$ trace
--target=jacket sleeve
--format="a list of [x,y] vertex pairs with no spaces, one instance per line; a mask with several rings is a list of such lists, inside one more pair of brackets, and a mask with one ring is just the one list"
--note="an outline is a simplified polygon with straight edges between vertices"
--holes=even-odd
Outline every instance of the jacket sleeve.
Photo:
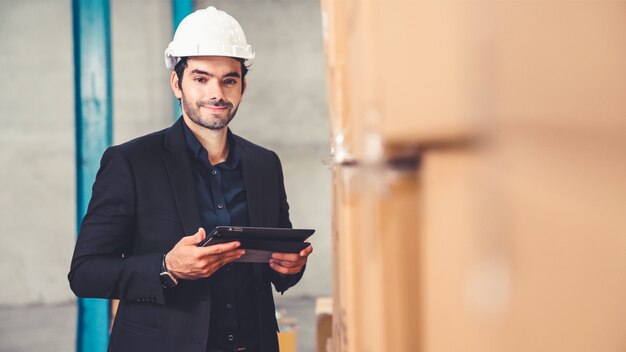
[[79,297],[131,300],[146,302],[164,303],[164,296],[159,277],[162,253],[156,253],[136,255],[132,254],[136,223],[135,222],[135,183],[132,169],[128,160],[116,146],[105,150],[93,187],[91,200],[81,225],[74,252],[68,277],[71,289]]
[[[289,206],[287,199],[284,183],[284,179],[281,162],[278,156],[274,153],[278,175],[279,203],[279,227],[286,228],[292,228],[292,224],[289,217]],[[291,275],[282,274],[270,269],[272,273],[272,281],[277,291],[284,293],[289,288],[298,283],[303,275],[306,267],[299,273]]]

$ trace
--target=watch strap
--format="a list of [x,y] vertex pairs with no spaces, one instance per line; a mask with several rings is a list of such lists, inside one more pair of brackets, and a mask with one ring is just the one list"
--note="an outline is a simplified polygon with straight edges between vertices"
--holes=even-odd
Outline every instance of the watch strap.
[[165,260],[165,256],[167,255],[164,255],[161,263],[161,267],[160,278],[163,288],[167,288],[176,286],[178,284],[178,280],[174,277],[174,275],[170,273],[168,269]]

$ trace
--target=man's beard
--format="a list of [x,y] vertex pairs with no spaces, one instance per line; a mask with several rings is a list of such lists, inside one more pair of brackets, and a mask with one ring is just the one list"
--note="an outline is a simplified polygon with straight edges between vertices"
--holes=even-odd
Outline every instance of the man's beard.
[[[226,127],[236,114],[238,106],[233,108],[233,104],[222,99],[218,100],[213,99],[208,101],[206,100],[199,100],[194,106],[186,101],[184,93],[181,99],[183,110],[192,121],[193,122],[198,125],[213,130],[220,130]],[[208,116],[204,116],[200,113],[201,105],[207,105],[220,106],[230,108],[230,114],[227,115],[225,119],[215,117],[212,113]]]

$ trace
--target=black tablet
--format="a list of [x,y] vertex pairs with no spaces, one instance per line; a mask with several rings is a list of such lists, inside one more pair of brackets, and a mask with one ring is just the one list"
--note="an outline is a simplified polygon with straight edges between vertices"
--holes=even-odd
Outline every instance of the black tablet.
[[316,231],[312,229],[301,229],[279,228],[255,227],[217,226],[207,234],[206,239],[198,244],[198,246],[209,246],[215,244],[237,241],[241,243],[240,248],[246,250],[246,254],[237,261],[246,262],[268,262],[273,252],[283,253],[297,253],[311,244],[304,241]]
[[208,244],[207,242],[212,238],[215,240],[220,239],[219,243],[242,240],[244,239],[255,240],[280,241],[295,242],[303,242],[316,231],[312,229],[271,228],[267,227],[248,227],[226,226],[217,226],[207,234],[205,241],[198,246],[204,246]]

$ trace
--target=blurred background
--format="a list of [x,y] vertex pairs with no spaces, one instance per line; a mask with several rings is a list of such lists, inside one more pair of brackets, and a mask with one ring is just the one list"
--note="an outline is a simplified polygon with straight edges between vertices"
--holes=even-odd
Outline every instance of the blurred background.
[[[232,127],[235,132],[277,151],[282,158],[294,226],[318,229],[312,240],[315,250],[302,283],[277,300],[288,332],[297,318],[298,351],[365,351],[626,352],[626,18],[626,1],[357,0],[281,1],[230,0],[209,2],[238,18],[257,54],[245,98]],[[72,34],[70,1],[0,1],[0,59],[6,77],[0,84],[1,136],[0,277],[3,283],[0,293],[0,351],[72,350],[76,323],[74,299],[65,281],[76,233]],[[111,1],[111,22],[114,140],[116,144],[171,124],[175,115],[162,54],[172,35],[171,1]],[[207,7],[208,1],[193,1],[193,8]]]
[[[73,295],[68,286],[67,275],[76,235],[75,91],[72,28],[72,0],[36,0],[16,1],[0,0],[0,64],[7,69],[7,78],[0,83],[0,165],[0,281],[5,282],[0,289],[0,314],[9,314],[0,321],[0,351],[61,351],[73,349],[76,320]],[[276,151],[282,160],[292,221],[295,227],[317,229],[311,240],[316,252],[310,259],[305,278],[283,297],[296,299],[313,316],[313,297],[331,294],[330,210],[331,172],[322,162],[329,157],[329,135],[320,7],[319,1],[271,1],[229,0],[225,1],[191,1],[194,10],[212,5],[229,13],[240,22],[258,57],[248,75],[248,89],[238,113],[231,126],[235,133]],[[169,86],[169,71],[165,68],[163,53],[173,36],[172,0],[112,0],[110,5],[113,143],[118,144],[147,133],[169,127],[175,119],[173,95]],[[32,330],[38,326],[44,329],[34,335]],[[25,312],[35,316],[30,322]]]

